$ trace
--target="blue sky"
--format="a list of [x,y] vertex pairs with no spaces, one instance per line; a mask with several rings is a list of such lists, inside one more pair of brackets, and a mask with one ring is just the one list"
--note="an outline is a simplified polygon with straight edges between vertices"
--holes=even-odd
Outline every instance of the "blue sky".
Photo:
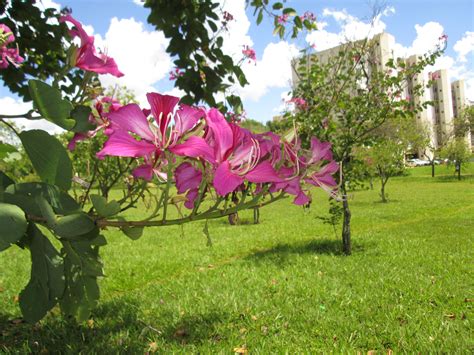
[[[226,50],[237,59],[241,56],[241,49],[244,44],[252,45],[257,53],[257,65],[245,62],[243,68],[252,84],[249,88],[235,90],[242,95],[248,116],[263,122],[271,119],[282,107],[282,98],[289,89],[289,62],[299,49],[313,43],[320,50],[336,44],[343,38],[347,37],[356,39],[367,35],[368,27],[365,23],[372,13],[367,1],[348,0],[344,1],[322,1],[288,0],[285,5],[293,7],[301,14],[308,10],[316,14],[321,29],[309,35],[303,34],[296,40],[281,41],[272,35],[273,23],[267,18],[257,27],[251,9],[245,10],[245,0],[226,0],[224,7],[237,18],[232,25]],[[121,83],[133,88],[141,99],[148,90],[179,94],[168,79],[168,73],[172,66],[171,60],[165,52],[166,42],[162,34],[152,33],[153,29],[146,21],[148,11],[131,0],[58,0],[43,0],[44,5],[67,6],[73,10],[73,16],[87,26],[88,30],[98,36],[96,43],[108,49],[108,53],[116,59],[121,69],[126,75]],[[436,64],[437,68],[448,68],[453,79],[463,77],[467,80],[468,96],[474,101],[474,12],[472,0],[396,0],[384,2],[387,10],[375,25],[375,32],[384,30],[394,36],[396,52],[402,55],[424,52],[443,32],[449,35],[449,41],[445,56]],[[0,86],[0,105],[18,105],[16,97]],[[151,58],[144,62],[135,59],[139,54],[130,49],[131,44],[138,51],[144,51],[145,55]],[[104,78],[104,84],[115,84],[114,78]]]

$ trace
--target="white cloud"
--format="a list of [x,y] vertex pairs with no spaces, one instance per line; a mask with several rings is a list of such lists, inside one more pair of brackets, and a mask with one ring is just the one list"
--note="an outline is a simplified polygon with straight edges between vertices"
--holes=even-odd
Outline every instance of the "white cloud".
[[393,7],[388,7],[381,14],[374,18],[372,22],[366,22],[356,18],[350,14],[344,9],[339,11],[326,8],[323,10],[322,17],[325,18],[332,18],[336,23],[340,30],[334,33],[324,29],[327,27],[327,22],[318,22],[318,30],[310,33],[306,36],[306,41],[318,51],[320,51],[334,47],[346,42],[351,41],[359,40],[367,37],[371,37],[385,30],[386,25],[381,19],[382,16],[387,16],[396,11]]
[[296,46],[285,41],[268,44],[263,53],[262,59],[255,64],[247,62],[243,64],[242,68],[249,82],[248,86],[236,88],[243,99],[257,101],[272,88],[284,88],[290,86],[291,74],[291,61],[298,53]]
[[118,84],[123,85],[132,90],[135,94],[138,100],[142,103],[146,102],[145,96],[147,92],[156,91],[153,87],[158,81],[166,77],[172,66],[171,58],[166,52],[168,41],[162,32],[154,31],[150,32],[145,29],[143,23],[135,20],[134,18],[126,19],[118,19],[114,17],[111,21],[109,28],[104,39],[100,36],[96,36],[96,45],[104,49],[107,54],[114,58],[119,68],[125,75],[121,78],[116,78],[110,75],[101,75],[100,80],[105,87]]
[[[0,105],[2,114],[9,115],[19,115],[24,114],[31,110],[32,106],[31,102],[26,103],[18,99],[17,99],[8,96],[0,98]],[[52,134],[63,132],[61,128],[43,119],[37,120],[30,120],[23,118],[16,118],[10,120],[16,124],[16,125],[24,130],[41,129],[45,130]]]
[[139,6],[143,6],[144,0],[133,0],[133,3]]
[[[466,62],[467,60],[466,55],[472,52],[474,52],[474,32],[467,31],[462,38],[455,43],[453,48],[458,54],[458,60],[462,62]],[[471,54],[471,60],[473,60],[474,58]]]

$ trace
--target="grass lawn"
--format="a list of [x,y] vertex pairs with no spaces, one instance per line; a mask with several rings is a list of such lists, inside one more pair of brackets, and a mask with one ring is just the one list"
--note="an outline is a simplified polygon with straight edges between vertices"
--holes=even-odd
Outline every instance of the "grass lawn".
[[[412,168],[406,177],[393,178],[387,185],[390,203],[378,203],[378,190],[356,191],[352,196],[354,254],[349,257],[341,255],[339,235],[335,236],[333,230],[315,217],[326,214],[327,198],[317,191],[310,211],[306,212],[284,200],[261,210],[261,225],[251,225],[251,212],[242,214],[244,225],[230,227],[224,219],[208,222],[213,245],[207,248],[201,222],[185,225],[182,231],[178,226],[148,229],[140,240],[132,241],[112,229],[105,233],[109,243],[102,251],[107,276],[101,280],[102,300],[88,323],[79,325],[63,320],[56,310],[38,325],[33,326],[10,321],[21,316],[15,297],[26,283],[29,272],[29,254],[14,247],[0,254],[0,352],[103,353],[185,352],[214,353],[232,353],[235,348],[245,348],[250,353],[350,352],[376,350],[383,353],[391,349],[395,352],[415,352],[472,353],[474,349],[473,325],[474,285],[474,164],[470,165],[462,182],[454,179],[451,168],[437,167],[437,178],[430,178],[430,167]],[[135,211],[137,218],[143,217],[144,211]]]

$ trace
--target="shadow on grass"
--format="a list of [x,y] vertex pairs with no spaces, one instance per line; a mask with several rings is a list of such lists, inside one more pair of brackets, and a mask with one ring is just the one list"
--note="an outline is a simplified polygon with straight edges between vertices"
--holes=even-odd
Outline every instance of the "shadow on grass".
[[[283,264],[287,262],[289,257],[293,254],[320,254],[340,256],[344,256],[342,249],[342,245],[340,240],[330,239],[321,239],[317,240],[308,241],[290,244],[279,244],[270,249],[255,252],[245,259],[257,262],[273,262]],[[352,249],[352,253],[364,252],[366,246],[367,245],[353,244]]]
[[24,322],[19,319],[13,321],[8,314],[0,314],[0,353],[51,353],[66,354],[89,353],[108,353],[112,354],[125,353],[144,353],[150,350],[150,344],[155,341],[161,344],[197,344],[207,341],[218,342],[222,338],[215,329],[215,325],[227,319],[228,315],[215,311],[208,313],[184,316],[176,320],[176,313],[162,311],[153,316],[157,324],[149,324],[143,320],[141,309],[137,301],[123,297],[102,304],[94,310],[90,321],[79,324],[74,321],[63,318],[57,309],[39,324],[33,325]]
[[463,182],[470,181],[474,180],[474,175],[472,174],[462,174],[461,176],[461,180],[458,180],[458,179],[457,175],[447,175],[435,176],[432,181],[440,183],[453,182]]

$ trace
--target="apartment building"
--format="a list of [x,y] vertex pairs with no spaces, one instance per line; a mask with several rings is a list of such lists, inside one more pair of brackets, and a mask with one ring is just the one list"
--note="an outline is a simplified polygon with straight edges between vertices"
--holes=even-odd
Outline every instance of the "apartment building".
[[[430,146],[435,150],[441,147],[452,137],[454,117],[456,117],[467,104],[465,96],[464,80],[457,80],[450,84],[449,77],[449,73],[445,68],[432,73],[421,73],[415,77],[408,80],[405,95],[405,99],[412,101],[416,104],[428,101],[432,101],[433,105],[418,113],[416,118],[419,127],[423,127],[428,131],[430,140]],[[393,52],[394,37],[387,33],[383,32],[374,36],[368,43],[372,49],[372,55],[376,60],[375,64],[368,69],[372,70],[385,70],[385,64],[390,59],[395,59]],[[339,52],[348,48],[353,43],[348,43],[318,52],[307,58],[307,66],[311,65],[311,61],[315,58],[322,64],[326,64],[333,57],[339,54]],[[298,75],[295,70],[296,62],[292,62],[292,70],[293,88],[298,84]],[[404,59],[407,65],[414,65],[418,59],[416,55]],[[466,138],[466,142],[474,150],[474,136],[470,133]],[[417,85],[421,85],[425,88],[422,95],[414,95],[414,89]],[[430,79],[434,83],[430,88],[426,88]],[[433,152],[423,152],[430,156],[434,153]],[[421,157],[422,157],[422,152],[415,152]]]

